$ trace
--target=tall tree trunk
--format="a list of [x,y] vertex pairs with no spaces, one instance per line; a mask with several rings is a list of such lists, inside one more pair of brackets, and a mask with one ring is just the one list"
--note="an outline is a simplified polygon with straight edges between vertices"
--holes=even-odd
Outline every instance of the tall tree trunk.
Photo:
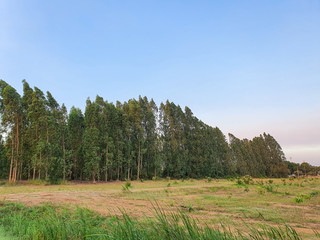
[[94,170],[93,172],[93,183],[96,183],[95,176],[96,174]]
[[[36,169],[34,165],[33,170],[33,182],[35,179]],[[38,137],[37,133],[38,131],[38,127],[36,124],[36,141],[38,141]],[[35,158],[36,160],[37,156],[35,153]]]
[[130,180],[130,168],[128,166],[128,175],[127,179]]
[[12,173],[12,169],[14,154],[14,146],[13,148],[14,144],[13,135],[12,133],[12,144],[11,159],[10,167],[9,178],[9,183],[11,181]]
[[16,180],[19,180],[20,174],[20,168],[21,167],[17,168],[17,173]]
[[[41,178],[41,168],[39,168],[39,181]],[[42,157],[42,153],[40,150],[40,159],[39,157],[40,161],[40,165],[41,163]]]
[[143,153],[141,153],[141,157],[140,166],[141,172],[143,168],[142,166],[143,164],[142,165],[143,159]]
[[76,177],[78,177],[77,174],[77,158],[75,158],[74,163],[74,175],[73,173],[74,177],[74,181],[75,180],[79,179]]
[[63,181],[65,181],[66,168],[65,165],[66,167],[65,152],[65,145],[64,134],[63,136],[63,140],[62,138],[63,142],[63,159],[64,163],[63,170]]
[[22,178],[22,163],[20,163],[20,179],[19,179],[21,182]]
[[14,178],[13,181],[16,182],[17,178],[18,163],[19,149],[19,118],[17,114],[16,121],[17,121],[16,124],[17,124],[16,127],[16,153],[15,168]]
[[117,181],[121,180],[120,179],[119,177],[120,175],[120,167],[118,165],[117,170]]
[[[47,158],[45,169],[45,180],[47,180],[48,172],[49,157],[48,150],[47,153],[46,160]],[[48,121],[47,123],[47,127],[46,131],[47,129],[46,133],[47,137],[46,141],[47,143],[47,147],[48,149],[49,140],[48,125]]]
[[108,180],[108,135],[107,133],[107,137],[106,152],[106,163],[105,178],[105,182],[109,181]]
[[137,180],[139,180],[139,176],[140,172],[139,174],[140,168],[140,140],[138,140],[138,161],[137,176]]

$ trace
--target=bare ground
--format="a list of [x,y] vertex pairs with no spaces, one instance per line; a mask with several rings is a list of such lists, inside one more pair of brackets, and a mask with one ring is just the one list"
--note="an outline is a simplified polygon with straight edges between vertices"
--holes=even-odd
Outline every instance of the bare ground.
[[[62,191],[50,188],[46,191],[46,186],[24,186],[27,188],[38,188],[38,192],[1,193],[0,189],[0,200],[20,202],[28,206],[38,205],[47,203],[71,207],[84,207],[96,211],[103,215],[122,215],[122,211],[135,218],[154,217],[154,199],[158,203],[165,212],[175,212],[180,210],[187,211],[186,204],[195,201],[201,195],[199,191],[210,196],[221,197],[231,196],[234,197],[240,197],[244,196],[243,190],[229,189],[227,191],[217,188],[215,192],[210,192],[210,188],[205,182],[197,182],[193,185],[185,186],[159,187],[149,187],[144,188],[142,184],[137,183],[138,187],[130,190],[130,192],[121,190],[122,183],[109,183],[101,184],[102,188],[95,189],[97,185],[87,184],[75,184],[74,188],[68,187]],[[198,222],[212,226],[217,226],[217,223],[211,220],[218,217],[221,219],[226,218],[233,222],[238,223],[241,227],[241,223],[245,222],[250,224],[261,223],[265,223],[275,226],[280,224],[255,217],[246,217],[243,213],[234,211],[228,211],[227,207],[222,207],[217,204],[212,204],[204,202],[205,208],[197,208],[199,204],[195,203],[193,211],[189,213],[200,221]],[[313,230],[320,230],[320,223],[319,219],[320,209],[319,203],[313,204],[306,206],[299,206],[289,203],[270,202],[270,208],[286,211],[290,214],[298,210],[303,212],[303,222],[295,219],[286,223],[294,227],[298,233],[309,235],[313,235]],[[104,186],[106,186],[107,190],[103,190]],[[305,219],[311,220],[306,223]],[[108,189],[111,184],[113,186]]]

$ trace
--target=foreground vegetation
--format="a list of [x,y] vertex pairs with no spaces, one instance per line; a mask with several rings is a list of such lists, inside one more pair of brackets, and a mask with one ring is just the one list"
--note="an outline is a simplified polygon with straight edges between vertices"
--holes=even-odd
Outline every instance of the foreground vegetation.
[[[215,239],[231,239],[240,238],[262,239],[256,231],[265,229],[269,233],[278,231],[288,239],[318,239],[314,231],[320,229],[320,178],[274,179],[253,179],[248,176],[226,180],[207,178],[202,180],[166,179],[147,181],[115,182],[95,184],[72,182],[64,182],[60,185],[48,185],[44,182],[24,182],[15,185],[3,183],[0,187],[0,199],[4,200],[1,207],[0,214],[3,220],[0,224],[12,235],[17,235],[19,230],[27,236],[32,236],[44,231],[53,234],[69,234],[73,231],[81,233],[81,222],[89,228],[83,231],[92,239],[89,234],[103,234],[98,236],[107,239],[114,234],[121,234],[109,229],[117,225],[124,237],[128,230],[135,237],[148,240],[149,234],[151,239],[180,239],[192,239],[185,217],[192,222],[192,231],[199,231],[194,239],[202,239],[206,236],[215,236]],[[169,232],[182,234],[178,236],[172,235],[168,237],[164,234],[166,225],[170,227]],[[20,202],[24,205],[8,204],[8,202]],[[160,222],[162,218],[166,218],[167,223]],[[55,222],[50,226],[46,226],[49,221]],[[160,206],[154,209],[155,201]],[[161,232],[157,236],[152,236],[157,231]],[[269,239],[281,239],[279,236]],[[43,221],[41,225],[37,225],[39,221]],[[252,230],[247,226],[253,226]],[[85,219],[81,219],[82,214]]]
[[199,240],[204,239],[211,239],[215,240],[224,239],[291,239],[301,239],[294,229],[289,226],[275,227],[265,225],[257,226],[246,226],[248,231],[244,232],[236,230],[232,230],[227,226],[223,225],[219,228],[211,228],[207,226],[201,227],[198,223],[183,212],[167,214],[158,207],[154,207],[155,215],[155,220],[148,218],[139,222],[131,218],[124,212],[121,217],[115,217],[109,218],[100,216],[89,210],[79,208],[74,211],[66,209],[61,209],[48,205],[28,208],[21,204],[5,203],[0,203],[0,224],[9,232],[14,235],[24,239],[41,240],[46,239],[50,240],[67,239],[121,239],[125,240],[132,239],[167,239],[178,240],[195,239]]

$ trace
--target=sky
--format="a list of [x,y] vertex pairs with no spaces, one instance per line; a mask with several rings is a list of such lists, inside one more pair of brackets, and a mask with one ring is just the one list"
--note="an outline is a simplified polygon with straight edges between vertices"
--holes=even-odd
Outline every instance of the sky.
[[188,106],[199,119],[212,126],[218,126],[226,135],[230,132],[239,138],[252,138],[264,132],[270,133],[281,145],[288,160],[296,162],[306,162],[320,166],[320,1],[316,0],[203,1],[173,0],[118,1],[84,0],[52,1],[30,0],[0,0],[0,77],[18,90],[22,94],[22,80],[26,79],[30,86],[36,86],[45,92],[50,91],[59,103],[65,103],[69,110],[74,105],[84,110],[87,97],[94,99],[97,94],[110,102],[123,101],[143,95],[154,99],[158,104],[168,99],[183,107]]

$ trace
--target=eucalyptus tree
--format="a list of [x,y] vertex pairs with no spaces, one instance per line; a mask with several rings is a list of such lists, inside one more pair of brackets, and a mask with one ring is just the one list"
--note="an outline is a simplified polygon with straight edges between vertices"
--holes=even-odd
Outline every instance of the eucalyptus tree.
[[141,165],[140,167],[142,149],[143,139],[143,134],[142,121],[142,117],[143,117],[141,108],[139,102],[134,99],[130,99],[128,102],[129,108],[129,117],[131,125],[132,134],[134,147],[136,150],[136,163],[137,169],[136,167],[137,175],[137,180],[141,179],[140,178],[140,173]]
[[285,163],[286,158],[280,145],[273,137],[269,134],[264,133],[263,136],[269,158],[268,157],[267,167],[270,171],[269,174],[270,178],[271,176],[276,177],[283,177],[287,175],[288,173],[287,165]]
[[78,178],[82,179],[82,170],[84,166],[83,157],[82,145],[83,135],[85,128],[84,116],[80,108],[72,107],[69,114],[68,119],[67,125],[68,129],[68,138],[69,148],[72,152],[72,166],[74,179],[78,179]]
[[99,123],[98,115],[96,114],[97,106],[95,102],[91,102],[88,98],[86,103],[85,118],[85,130],[83,136],[83,140],[84,156],[85,164],[84,168],[85,170],[86,176],[91,178],[94,183],[98,177],[99,179],[99,164],[101,157],[100,141],[99,136],[99,131],[98,127]]
[[32,169],[32,162],[31,162],[33,154],[33,136],[31,131],[30,130],[30,120],[28,117],[28,110],[32,103],[32,100],[33,90],[29,85],[26,80],[22,80],[23,86],[23,95],[21,100],[22,108],[22,113],[21,146],[21,150],[23,149],[21,156],[24,166],[24,171],[27,177],[27,179],[30,179],[30,173]]
[[158,156],[157,156],[159,152],[158,147],[158,135],[157,124],[158,112],[158,108],[156,104],[152,98],[149,102],[148,102],[148,98],[144,97],[144,102],[148,103],[147,105],[146,120],[147,118],[146,124],[145,122],[146,142],[146,160],[147,168],[146,166],[147,176],[151,179],[152,175],[154,171],[156,176],[156,168],[159,168],[159,161]]
[[20,137],[21,117],[22,112],[21,101],[21,97],[14,88],[3,81],[1,81],[1,92],[2,100],[1,121],[5,131],[10,131],[10,135],[9,133],[7,137],[11,138],[11,159],[9,173],[9,180],[14,182],[17,180],[18,168],[20,157],[19,148],[21,136]]
[[29,132],[32,137],[31,142],[32,140],[33,150],[32,164],[33,170],[33,180],[35,179],[36,171],[37,169],[38,171],[39,180],[41,177],[41,171],[43,167],[43,161],[42,154],[46,146],[47,134],[47,115],[45,103],[46,99],[43,93],[39,88],[35,87],[32,96],[32,102],[27,111],[27,115],[30,122]]

